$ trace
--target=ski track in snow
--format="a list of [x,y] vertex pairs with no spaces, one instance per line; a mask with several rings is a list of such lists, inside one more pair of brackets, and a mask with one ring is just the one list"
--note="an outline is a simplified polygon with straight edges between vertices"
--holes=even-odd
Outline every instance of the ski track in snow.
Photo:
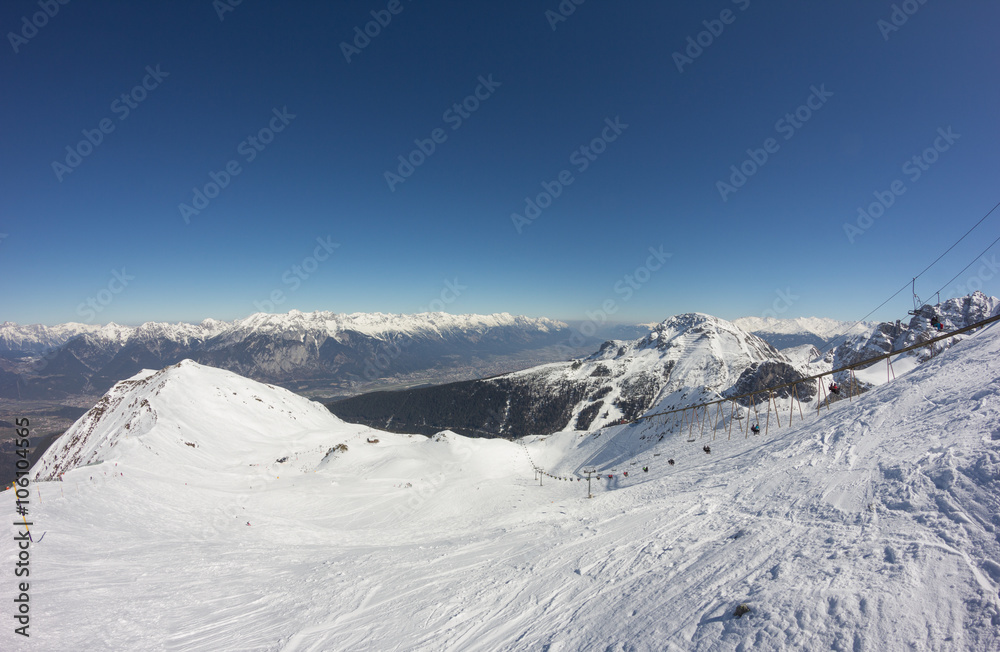
[[[68,471],[63,482],[34,482],[32,517],[45,540],[31,547],[31,642],[4,628],[0,641],[3,650],[261,650],[291,652],[330,650],[919,650],[1000,649],[1000,442],[1000,328],[975,335],[890,384],[779,429],[757,436],[700,436],[689,444],[686,429],[659,440],[655,423],[608,428],[600,435],[566,432],[521,443],[395,435],[352,426],[314,410],[290,439],[250,430],[277,428],[296,399],[240,378],[232,393],[194,386],[182,393],[166,383],[151,431],[115,445],[103,463]],[[186,415],[199,394],[241,402],[246,392],[283,407],[270,411],[247,400],[252,417],[236,415]],[[619,469],[613,482],[594,479],[594,500],[586,499],[586,481],[532,480],[531,459],[557,476],[577,477],[584,468]],[[237,377],[195,365],[176,371],[188,382],[224,382]],[[6,537],[1,556],[9,569],[17,554]],[[198,448],[178,443],[176,423]],[[732,612],[745,601],[753,611],[739,619]],[[180,396],[184,407],[173,414],[169,402]],[[338,442],[350,450],[323,457]]]

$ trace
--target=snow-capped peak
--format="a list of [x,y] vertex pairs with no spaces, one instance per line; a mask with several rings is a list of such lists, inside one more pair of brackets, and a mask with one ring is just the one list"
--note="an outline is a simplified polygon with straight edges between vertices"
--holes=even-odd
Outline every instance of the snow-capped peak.
[[467,314],[457,315],[441,312],[412,314],[362,313],[341,314],[328,311],[303,312],[298,310],[291,310],[287,313],[255,313],[245,318],[229,322],[208,318],[197,324],[185,323],[146,322],[137,327],[124,326],[112,322],[102,326],[70,323],[52,327],[38,325],[22,326],[8,321],[0,325],[0,350],[36,353],[61,345],[78,335],[85,334],[112,344],[124,344],[135,338],[146,339],[155,337],[175,342],[186,342],[190,340],[205,340],[216,337],[239,340],[250,334],[309,333],[320,337],[337,339],[342,333],[350,331],[378,338],[399,334],[437,336],[453,331],[480,331],[491,328],[510,326],[522,327],[545,333],[567,328],[565,323],[545,318],[532,318],[502,313],[487,315]]
[[73,469],[102,462],[127,461],[131,468],[161,468],[166,463],[196,475],[209,471],[216,473],[226,468],[278,457],[292,448],[309,448],[326,432],[343,424],[323,406],[284,389],[256,382],[230,372],[186,360],[156,372],[145,370],[115,385],[42,456],[32,470],[33,478],[50,481]]
[[664,367],[664,374],[670,376],[665,390],[672,391],[685,387],[709,387],[719,391],[729,386],[751,364],[768,360],[786,361],[784,356],[760,338],[743,330],[731,322],[704,313],[688,313],[673,316],[656,325],[651,333],[645,337],[631,342],[606,342],[592,360],[631,360],[647,356],[658,366]]

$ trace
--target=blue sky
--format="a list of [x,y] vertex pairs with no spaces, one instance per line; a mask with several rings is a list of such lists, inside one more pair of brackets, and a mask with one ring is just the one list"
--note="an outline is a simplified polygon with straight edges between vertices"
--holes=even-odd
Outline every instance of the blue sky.
[[[776,2],[719,0],[682,8],[660,2],[456,2],[369,1],[265,3],[261,0],[154,3],[10,1],[0,5],[3,147],[0,168],[0,319],[23,323],[183,321],[238,318],[260,310],[507,312],[564,319],[652,321],[690,310],[731,318],[747,315],[861,317],[929,264],[997,203],[999,4],[983,2]],[[925,300],[1000,235],[1000,210],[916,282]],[[942,297],[977,288],[1000,295],[994,249],[943,290]],[[895,320],[912,306],[908,290],[873,316]],[[545,207],[525,214],[527,198]],[[859,207],[877,214],[859,221]]]

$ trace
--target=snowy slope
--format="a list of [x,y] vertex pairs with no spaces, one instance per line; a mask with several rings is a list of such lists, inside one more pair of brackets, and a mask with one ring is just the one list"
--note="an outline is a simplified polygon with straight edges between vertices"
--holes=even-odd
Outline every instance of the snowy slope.
[[[31,516],[44,540],[32,546],[32,645],[2,629],[1,649],[222,650],[712,650],[727,649],[886,650],[984,650],[1000,648],[1000,327],[976,334],[891,383],[758,438],[718,435],[691,443],[675,435],[659,440],[655,424],[607,428],[598,433],[564,433],[518,442],[467,439],[448,433],[429,438],[378,433],[342,423],[294,396],[217,370],[187,363],[116,389],[121,398],[77,444],[82,459],[104,462],[64,472],[63,482],[39,482]],[[147,399],[156,423],[133,426],[145,434],[123,438],[120,431],[141,406]],[[592,501],[578,474],[591,467],[615,477],[594,482]],[[0,557],[9,569],[16,555],[7,536]],[[565,479],[535,478],[532,462]],[[740,619],[731,615],[740,602],[752,610]],[[35,469],[54,470],[58,452]],[[341,442],[348,450],[326,452]]]
[[52,480],[67,472],[85,465],[106,465],[122,460],[132,467],[159,470],[166,468],[196,477],[207,471],[217,472],[230,466],[242,467],[248,458],[260,462],[260,457],[274,455],[275,459],[314,440],[298,435],[335,429],[342,425],[326,408],[284,389],[258,383],[227,372],[187,361],[156,372],[145,371],[126,381],[120,382],[48,449],[33,469],[36,479]]

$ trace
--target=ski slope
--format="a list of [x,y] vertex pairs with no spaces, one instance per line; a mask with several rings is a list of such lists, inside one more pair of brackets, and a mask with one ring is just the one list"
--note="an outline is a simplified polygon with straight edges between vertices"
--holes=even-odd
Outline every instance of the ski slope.
[[[189,362],[115,386],[102,414],[87,415],[35,466],[35,473],[62,473],[62,481],[33,482],[31,516],[44,540],[31,547],[31,640],[26,642],[7,626],[0,634],[3,650],[658,650],[981,650],[1000,649],[1000,328],[988,328],[888,384],[763,436],[688,443],[685,435],[660,436],[653,424],[613,427],[594,433],[565,432],[518,442],[388,434],[341,422],[316,404],[279,389]],[[532,464],[569,479],[590,468],[604,472],[588,500],[586,480],[535,479]],[[0,557],[11,569],[16,553],[7,536]],[[59,465],[76,456],[92,465],[66,470]],[[14,587],[12,575],[2,587],[9,605]],[[739,619],[732,612],[743,602],[752,610]]]

